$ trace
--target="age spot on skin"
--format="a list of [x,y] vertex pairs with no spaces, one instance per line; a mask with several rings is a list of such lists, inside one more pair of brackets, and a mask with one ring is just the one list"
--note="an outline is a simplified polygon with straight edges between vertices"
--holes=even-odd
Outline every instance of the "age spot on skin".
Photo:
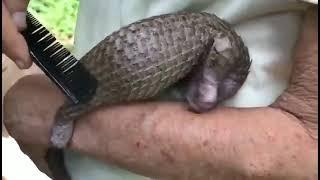
[[140,141],[136,142],[136,147],[139,148],[140,146],[140,142],[138,142]]
[[175,162],[174,158],[168,153],[164,150],[160,150],[160,154],[166,159],[166,161],[172,164]]
[[278,164],[278,168],[283,168],[284,166],[284,164],[280,162]]
[[203,146],[207,146],[209,142],[210,141],[206,140],[203,142]]
[[302,138],[301,134],[297,133],[295,133],[295,137],[298,139],[301,139]]
[[250,137],[250,139],[249,139],[252,144],[255,144],[255,142],[254,138]]

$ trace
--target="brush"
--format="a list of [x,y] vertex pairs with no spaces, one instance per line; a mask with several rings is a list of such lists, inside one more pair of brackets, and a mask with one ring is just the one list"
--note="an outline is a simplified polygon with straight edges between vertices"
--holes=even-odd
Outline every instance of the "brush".
[[35,63],[59,88],[74,104],[84,103],[90,100],[94,94],[97,87],[97,81],[83,65],[83,64],[70,53],[68,49],[64,48],[50,32],[29,12],[27,12],[26,20],[27,24],[27,29],[24,31],[22,33],[25,38],[29,48],[30,54],[32,59]]

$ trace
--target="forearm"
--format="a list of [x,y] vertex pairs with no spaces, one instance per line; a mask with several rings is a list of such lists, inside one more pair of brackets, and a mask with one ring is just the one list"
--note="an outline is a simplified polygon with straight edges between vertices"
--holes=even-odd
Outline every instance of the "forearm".
[[314,179],[317,174],[317,142],[311,139],[297,120],[292,116],[275,109],[267,108],[241,109],[221,108],[206,114],[200,115],[186,112],[186,108],[178,104],[167,104],[155,103],[151,104],[142,104],[104,108],[86,117],[77,124],[76,130],[72,141],[71,148],[91,155],[144,175],[158,177],[170,177],[176,179],[210,179],[207,177],[226,179],[236,179],[240,177],[261,179],[265,178],[284,179],[299,179],[303,178]]
[[[146,103],[102,108],[78,120],[70,148],[120,166],[144,175],[156,177],[166,177],[186,179],[187,176],[193,176],[192,179],[206,179],[210,176],[217,178],[229,179],[254,177],[260,179],[269,175],[279,179],[299,179],[304,176],[310,178],[316,176],[317,154],[317,141],[312,140],[297,120],[289,115],[274,109],[268,108],[241,109],[221,108],[201,115],[188,112],[184,105],[176,103]],[[55,111],[63,102],[63,95],[42,76],[25,77],[17,83],[7,94],[4,103],[4,119],[9,132],[17,141],[26,144],[44,146],[48,144],[49,134]],[[44,99],[50,103],[38,104]],[[36,83],[38,89],[33,88]],[[25,153],[32,155],[32,151]]]

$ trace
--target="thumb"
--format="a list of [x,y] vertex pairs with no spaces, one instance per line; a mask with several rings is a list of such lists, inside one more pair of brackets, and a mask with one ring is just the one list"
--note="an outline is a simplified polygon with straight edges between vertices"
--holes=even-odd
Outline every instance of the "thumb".
[[2,3],[2,50],[4,54],[5,54],[11,59],[15,62],[20,69],[28,68],[30,67],[32,63],[29,52],[27,44],[23,36],[19,33],[18,28],[18,27],[21,29],[25,28],[25,15],[24,15],[20,13],[15,13],[14,17],[13,15],[12,17],[3,0]]
[[7,9],[9,13],[12,17],[14,23],[17,27],[20,32],[26,28],[26,13],[29,1],[30,0],[3,0],[4,4],[5,4]]

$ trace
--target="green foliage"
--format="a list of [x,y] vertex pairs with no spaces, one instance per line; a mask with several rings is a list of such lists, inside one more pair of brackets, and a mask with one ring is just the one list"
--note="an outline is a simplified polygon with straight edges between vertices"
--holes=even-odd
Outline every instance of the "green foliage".
[[29,4],[28,10],[63,44],[69,46],[73,44],[73,39],[76,22],[79,3],[79,0],[31,0]]

